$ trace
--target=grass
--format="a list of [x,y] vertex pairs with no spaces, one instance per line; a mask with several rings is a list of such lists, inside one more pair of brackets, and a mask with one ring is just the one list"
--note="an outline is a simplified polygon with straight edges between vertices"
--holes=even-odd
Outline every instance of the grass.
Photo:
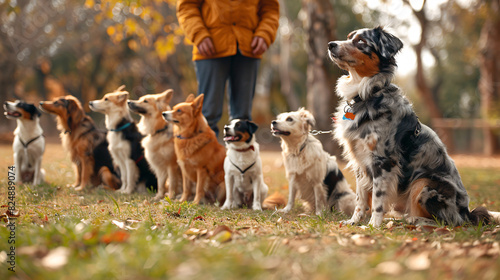
[[[10,272],[6,260],[10,245],[7,241],[11,233],[5,222],[0,222],[0,279],[155,279],[159,278],[186,279],[382,279],[390,278],[421,279],[498,279],[500,275],[499,227],[492,225],[453,228],[415,227],[398,220],[385,222],[381,229],[362,226],[343,226],[338,222],[346,217],[338,213],[326,212],[320,217],[302,211],[299,206],[287,215],[270,211],[256,212],[246,209],[222,211],[215,206],[200,206],[173,201],[151,202],[152,195],[123,195],[102,189],[87,190],[80,193],[67,187],[74,179],[67,155],[61,151],[59,144],[48,144],[43,163],[49,183],[35,187],[18,186],[16,190],[16,206],[21,211],[16,223],[16,273]],[[471,207],[485,205],[490,209],[500,210],[500,169],[483,169],[464,167],[459,170],[471,196]],[[262,156],[265,180],[272,192],[277,191],[287,194],[287,186],[279,152],[264,152]],[[0,146],[0,156],[7,160],[0,164],[1,172],[7,175],[7,167],[12,161],[10,146]],[[0,176],[0,205],[7,204],[7,176]],[[355,182],[349,172],[345,172],[352,186]],[[8,209],[2,207],[0,214]]]

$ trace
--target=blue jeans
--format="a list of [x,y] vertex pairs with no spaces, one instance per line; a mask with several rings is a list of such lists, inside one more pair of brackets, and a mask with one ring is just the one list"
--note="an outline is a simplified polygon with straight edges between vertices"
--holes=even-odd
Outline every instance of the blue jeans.
[[251,119],[252,103],[254,95],[258,68],[260,63],[260,59],[246,57],[238,53],[233,56],[195,61],[195,67],[198,84],[198,94],[204,93],[204,99],[202,112],[211,128],[218,136],[218,131],[217,123],[221,118],[223,110],[223,105],[226,82],[229,80],[228,90],[229,108],[229,115],[230,119]]

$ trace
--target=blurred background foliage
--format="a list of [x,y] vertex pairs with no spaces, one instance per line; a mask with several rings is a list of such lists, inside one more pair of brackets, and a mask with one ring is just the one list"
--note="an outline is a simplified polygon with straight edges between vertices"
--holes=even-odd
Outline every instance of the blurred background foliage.
[[[264,57],[260,69],[253,117],[263,127],[261,138],[264,143],[277,143],[267,132],[269,123],[278,113],[303,107],[312,110],[318,120],[318,129],[328,129],[331,125],[330,114],[336,109],[335,80],[344,73],[327,60],[325,42],[344,39],[354,29],[383,25],[405,42],[404,51],[398,55],[397,82],[413,102],[422,122],[434,127],[451,150],[459,152],[478,152],[490,154],[498,151],[497,123],[500,101],[500,37],[499,0],[351,0],[281,0],[280,28],[276,40]],[[184,37],[175,14],[175,1],[171,0],[100,0],[0,0],[0,101],[20,99],[36,102],[68,94],[78,97],[83,104],[125,84],[131,99],[172,88],[176,92],[173,103],[181,101],[188,94],[196,91],[197,86],[191,55],[192,48]],[[440,119],[471,119],[483,121],[473,124],[443,125]],[[1,121],[0,132],[8,135],[14,128],[14,122]],[[328,135],[322,140],[332,153],[340,153]],[[43,120],[47,135],[56,132],[52,120]]]

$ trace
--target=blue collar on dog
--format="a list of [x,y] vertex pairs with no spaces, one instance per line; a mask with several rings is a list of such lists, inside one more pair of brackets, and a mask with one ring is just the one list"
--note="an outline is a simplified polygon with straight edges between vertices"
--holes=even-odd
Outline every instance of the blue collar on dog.
[[130,122],[128,123],[127,123],[118,128],[114,129],[110,129],[110,131],[118,132],[123,130],[127,128],[131,125],[133,124]]

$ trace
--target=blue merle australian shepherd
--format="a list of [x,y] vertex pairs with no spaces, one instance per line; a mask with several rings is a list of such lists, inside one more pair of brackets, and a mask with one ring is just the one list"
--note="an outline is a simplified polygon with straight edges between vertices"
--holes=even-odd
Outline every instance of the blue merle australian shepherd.
[[344,149],[345,155],[356,176],[356,204],[354,214],[347,224],[355,224],[360,222],[371,208],[371,217],[369,224],[377,227],[381,226],[384,213],[391,209],[406,214],[410,222],[415,222],[423,218],[440,220],[452,225],[460,225],[466,223],[478,224],[480,221],[487,222],[491,219],[490,213],[483,206],[469,212],[469,198],[453,160],[448,155],[445,147],[435,132],[420,122],[409,101],[402,93],[401,89],[391,83],[396,66],[394,57],[404,45],[400,39],[384,31],[381,27],[371,29],[363,29],[351,32],[345,41],[333,41],[328,44],[329,58],[341,68],[348,71],[349,75],[340,77],[337,86],[337,93],[343,100],[337,110],[334,128],[334,136]]

